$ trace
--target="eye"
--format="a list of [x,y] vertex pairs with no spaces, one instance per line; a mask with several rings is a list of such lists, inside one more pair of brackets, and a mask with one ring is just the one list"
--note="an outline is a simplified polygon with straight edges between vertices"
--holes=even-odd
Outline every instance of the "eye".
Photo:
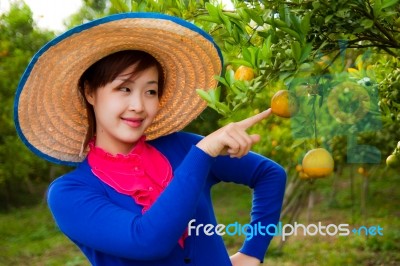
[[126,92],[130,92],[131,91],[130,88],[126,87],[121,87],[120,86],[119,91]]
[[145,92],[150,95],[158,95],[158,90],[152,89],[148,90]]

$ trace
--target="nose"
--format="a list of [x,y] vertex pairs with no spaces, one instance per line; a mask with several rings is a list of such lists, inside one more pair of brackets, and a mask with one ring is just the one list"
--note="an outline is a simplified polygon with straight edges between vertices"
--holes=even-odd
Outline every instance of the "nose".
[[138,113],[142,112],[144,109],[144,102],[142,97],[141,96],[134,93],[135,94],[132,94],[129,100],[130,100],[129,105],[129,109],[130,111],[134,111]]

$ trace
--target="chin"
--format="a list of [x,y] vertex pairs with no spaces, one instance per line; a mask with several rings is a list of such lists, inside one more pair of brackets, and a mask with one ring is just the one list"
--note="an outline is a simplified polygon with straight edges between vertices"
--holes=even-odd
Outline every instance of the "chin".
[[136,134],[132,135],[132,134],[129,136],[123,139],[124,141],[125,142],[130,144],[134,144],[142,137],[144,133],[140,133],[142,134]]

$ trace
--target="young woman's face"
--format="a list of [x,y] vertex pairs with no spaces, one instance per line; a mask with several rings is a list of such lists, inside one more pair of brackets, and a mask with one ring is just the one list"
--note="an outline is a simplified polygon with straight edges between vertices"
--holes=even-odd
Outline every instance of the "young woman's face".
[[131,74],[137,66],[133,65],[123,71],[115,80],[96,90],[91,94],[86,95],[87,100],[93,107],[96,119],[96,145],[110,153],[115,154],[119,153],[124,154],[129,153],[139,139],[152,122],[157,113],[159,107],[158,88],[158,72],[156,67],[151,67],[143,71],[132,77]]

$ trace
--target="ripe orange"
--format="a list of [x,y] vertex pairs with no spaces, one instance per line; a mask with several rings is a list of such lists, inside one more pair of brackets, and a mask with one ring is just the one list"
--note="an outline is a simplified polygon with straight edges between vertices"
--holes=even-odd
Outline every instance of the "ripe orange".
[[302,162],[303,172],[309,176],[309,177],[314,178],[324,177],[332,173],[334,168],[334,161],[330,153],[326,149],[322,148],[317,148],[311,150],[306,153],[304,157]]
[[388,167],[395,168],[400,166],[400,160],[399,156],[395,155],[396,154],[392,154],[388,156],[386,160],[386,163]]
[[358,173],[363,175],[365,173],[365,169],[363,167],[359,167],[357,171],[358,171]]
[[279,91],[275,93],[271,100],[271,108],[273,113],[281,117],[288,118],[295,115],[298,112],[299,108],[299,104],[296,98],[292,93],[287,90],[279,90]]
[[253,69],[249,67],[243,65],[238,67],[234,74],[234,76],[235,80],[248,81],[254,79],[255,74]]

